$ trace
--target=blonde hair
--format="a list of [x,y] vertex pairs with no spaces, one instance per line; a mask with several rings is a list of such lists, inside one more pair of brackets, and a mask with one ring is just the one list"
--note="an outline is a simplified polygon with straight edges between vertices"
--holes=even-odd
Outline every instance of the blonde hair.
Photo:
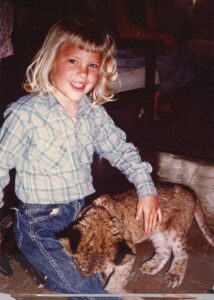
[[34,58],[32,62],[28,67],[26,71],[26,77],[23,85],[24,89],[28,92],[45,96],[46,95],[55,91],[55,89],[51,82],[51,72],[53,67],[56,54],[61,45],[66,42],[85,50],[90,51],[98,52],[102,53],[102,61],[100,69],[99,79],[96,85],[90,95],[93,100],[96,104],[100,104],[113,100],[113,94],[109,86],[110,82],[114,81],[117,77],[116,62],[114,58],[115,47],[115,43],[112,37],[106,34],[105,30],[95,20],[83,17],[74,17],[70,18],[66,18],[61,20],[52,26],[42,46]]

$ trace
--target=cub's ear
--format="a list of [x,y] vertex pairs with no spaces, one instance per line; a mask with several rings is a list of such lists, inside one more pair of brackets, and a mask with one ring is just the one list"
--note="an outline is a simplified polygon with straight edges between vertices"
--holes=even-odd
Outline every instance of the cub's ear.
[[113,261],[114,264],[118,266],[121,265],[125,264],[127,262],[135,256],[132,252],[130,248],[129,248],[127,244],[124,240],[117,243],[117,251]]
[[81,239],[81,232],[77,229],[71,229],[73,230],[69,230],[68,239],[69,239],[70,247],[72,254],[75,254],[77,250],[79,243]]

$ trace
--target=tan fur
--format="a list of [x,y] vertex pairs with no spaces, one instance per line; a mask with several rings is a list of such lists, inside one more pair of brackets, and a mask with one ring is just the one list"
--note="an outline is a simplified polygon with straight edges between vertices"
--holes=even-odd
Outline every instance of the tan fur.
[[[98,272],[104,272],[109,277],[106,289],[112,292],[123,292],[126,284],[134,261],[135,245],[147,239],[151,240],[155,249],[155,254],[150,260],[143,262],[140,267],[141,273],[153,275],[160,271],[173,254],[173,259],[170,268],[164,278],[168,287],[177,287],[182,283],[185,273],[188,259],[187,236],[194,217],[194,215],[205,237],[210,244],[214,247],[214,236],[210,231],[206,224],[204,216],[198,200],[193,191],[186,187],[174,184],[165,183],[157,185],[158,195],[162,213],[162,221],[154,233],[148,235],[143,232],[143,219],[137,221],[135,218],[137,202],[137,195],[135,191],[130,191],[119,194],[113,197],[106,195],[100,197],[93,201],[92,205],[82,210],[78,215],[76,225],[70,227],[60,240],[63,245],[67,240],[67,246],[65,250],[72,256],[80,272],[86,277]],[[75,247],[73,239],[75,232],[81,233],[81,238],[79,235]],[[120,258],[119,252],[122,253]]]

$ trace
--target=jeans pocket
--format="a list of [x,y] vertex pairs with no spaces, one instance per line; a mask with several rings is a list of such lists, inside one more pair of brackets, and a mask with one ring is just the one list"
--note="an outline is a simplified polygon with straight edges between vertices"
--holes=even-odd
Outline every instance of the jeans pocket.
[[43,221],[47,221],[61,216],[62,212],[61,211],[61,206],[59,205],[44,205],[34,204],[36,205],[31,205],[31,207],[26,209],[25,212],[29,219],[30,223],[38,223]]

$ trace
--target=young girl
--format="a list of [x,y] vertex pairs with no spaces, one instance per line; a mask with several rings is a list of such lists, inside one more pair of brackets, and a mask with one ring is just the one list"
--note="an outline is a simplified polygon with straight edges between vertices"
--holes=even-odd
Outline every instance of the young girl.
[[29,94],[23,97],[9,107],[6,112],[7,117],[1,130],[0,175],[1,195],[3,189],[9,181],[9,170],[16,167],[16,181],[15,190],[20,202],[18,207],[14,230],[18,246],[29,261],[48,277],[46,287],[59,293],[105,293],[98,276],[83,278],[76,270],[71,260],[63,250],[55,235],[74,220],[78,211],[84,204],[84,198],[95,191],[92,185],[91,166],[94,151],[109,160],[112,165],[120,169],[136,187],[139,197],[136,219],[140,218],[144,215],[146,232],[153,231],[161,218],[161,214],[154,185],[150,176],[151,166],[145,162],[141,162],[139,154],[133,144],[127,143],[124,132],[117,128],[101,104],[113,98],[108,88],[109,82],[116,78],[116,64],[113,56],[115,48],[113,39],[93,20],[80,17],[60,21],[51,28],[43,44],[26,73],[25,89]]

